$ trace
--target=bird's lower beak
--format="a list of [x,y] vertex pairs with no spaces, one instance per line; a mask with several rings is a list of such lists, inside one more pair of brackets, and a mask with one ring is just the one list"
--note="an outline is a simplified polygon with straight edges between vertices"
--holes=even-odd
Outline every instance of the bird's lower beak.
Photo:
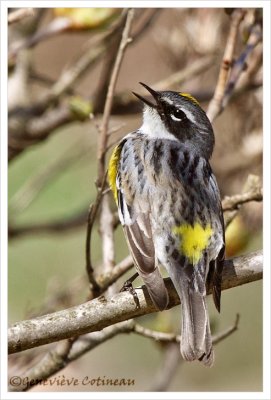
[[155,99],[156,103],[157,104],[152,103],[152,102],[146,99],[142,96],[134,92],[133,93],[135,96],[139,98],[142,102],[146,104],[152,108],[157,108],[158,96],[158,92],[156,92],[156,91],[145,84],[141,82],[139,82],[150,94],[151,92],[152,97]]

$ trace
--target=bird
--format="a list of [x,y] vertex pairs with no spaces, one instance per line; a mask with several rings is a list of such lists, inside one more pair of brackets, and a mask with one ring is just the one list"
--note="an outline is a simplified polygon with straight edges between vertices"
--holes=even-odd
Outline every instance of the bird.
[[119,217],[129,249],[139,276],[143,279],[152,300],[158,310],[165,310],[169,302],[169,296],[161,272],[163,266],[171,279],[180,299],[182,313],[180,351],[183,358],[188,361],[199,360],[204,366],[212,366],[214,362],[214,355],[206,297],[207,291],[211,290],[216,308],[220,313],[221,285],[225,247],[225,233],[220,194],[215,176],[209,162],[214,148],[215,140],[212,126],[205,112],[195,98],[187,93],[168,90],[158,91],[143,83],[139,83],[148,91],[148,97],[132,92],[143,104],[143,121],[141,127],[123,137],[113,150],[108,166],[108,181],[117,204]]

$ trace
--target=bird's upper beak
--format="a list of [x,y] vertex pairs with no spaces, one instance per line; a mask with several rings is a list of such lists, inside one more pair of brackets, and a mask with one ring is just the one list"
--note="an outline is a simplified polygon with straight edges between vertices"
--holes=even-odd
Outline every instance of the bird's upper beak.
[[146,104],[152,108],[158,109],[157,108],[158,102],[158,99],[159,93],[145,84],[141,82],[139,82],[152,96],[156,102],[156,104],[155,104],[150,101],[146,99],[140,95],[134,92],[132,92],[135,96],[139,98],[142,102]]

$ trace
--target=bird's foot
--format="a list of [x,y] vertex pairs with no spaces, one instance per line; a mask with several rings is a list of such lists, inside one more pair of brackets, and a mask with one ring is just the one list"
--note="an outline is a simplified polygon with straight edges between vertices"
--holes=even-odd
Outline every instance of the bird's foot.
[[136,309],[139,309],[140,307],[140,305],[138,297],[136,292],[132,284],[134,280],[138,277],[138,273],[135,273],[132,277],[125,281],[122,288],[121,288],[120,292],[127,291],[133,296],[136,305]]

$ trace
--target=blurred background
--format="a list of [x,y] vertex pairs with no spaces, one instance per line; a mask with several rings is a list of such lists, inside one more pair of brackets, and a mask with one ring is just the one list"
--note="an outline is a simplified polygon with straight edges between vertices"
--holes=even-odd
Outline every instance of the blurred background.
[[[85,246],[87,209],[96,198],[97,156],[97,127],[100,123],[108,84],[108,70],[112,64],[114,42],[102,40],[122,19],[122,9],[34,9],[34,15],[9,26],[9,287],[9,323],[84,302],[88,294],[88,280],[85,270]],[[262,282],[256,282],[222,292],[222,313],[218,315],[210,298],[209,305],[213,334],[220,332],[233,324],[237,313],[241,315],[238,330],[215,347],[216,362],[213,368],[208,369],[197,363],[188,364],[172,358],[172,351],[149,339],[133,335],[120,335],[96,348],[60,372],[67,377],[98,377],[135,379],[135,385],[131,387],[80,387],[81,391],[130,391],[164,390],[173,391],[262,391]],[[110,123],[111,133],[110,144],[114,144],[128,132],[139,127],[141,122],[141,105],[130,93],[139,90],[138,82],[142,81],[155,88],[161,87],[190,93],[199,100],[205,111],[213,95],[230,26],[230,16],[222,9],[136,9],[132,32],[133,41],[127,48],[117,84]],[[213,123],[217,145],[211,162],[223,197],[243,192],[249,174],[262,176],[262,44],[258,43],[246,61],[246,70],[242,73],[229,104]],[[247,253],[262,248],[262,203],[251,202],[243,206],[227,230],[227,256]],[[171,310],[137,319],[142,325],[166,332],[179,332],[180,308],[176,307]],[[24,371],[54,345],[10,356],[10,373]],[[238,58],[245,45],[252,25],[260,19],[260,10],[249,9],[240,26],[235,53]],[[101,240],[96,226],[92,240],[92,258],[96,270],[101,272]],[[129,254],[120,226],[115,233],[117,263]],[[163,386],[163,373],[171,362],[175,365],[171,379]],[[64,73],[77,71],[82,65],[86,65],[71,84],[65,85],[70,75]],[[117,291],[133,272],[129,272],[117,282]],[[61,387],[38,387],[32,390],[61,390]],[[170,78],[180,71],[185,73],[171,84]]]

